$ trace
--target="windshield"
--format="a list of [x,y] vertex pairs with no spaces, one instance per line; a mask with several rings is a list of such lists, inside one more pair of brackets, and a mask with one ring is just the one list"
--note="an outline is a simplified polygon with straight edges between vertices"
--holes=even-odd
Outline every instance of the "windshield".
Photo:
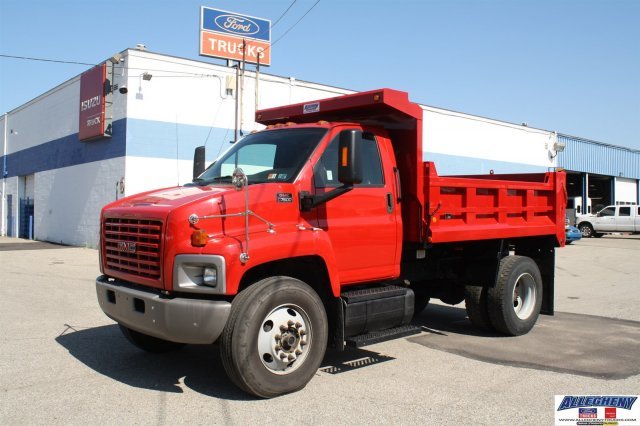
[[301,128],[297,129],[285,129],[260,132],[248,135],[237,143],[198,177],[193,184],[205,185],[217,182],[231,182],[231,177],[235,168],[240,167],[248,177],[249,183],[280,182],[292,182],[295,178],[304,164],[327,131],[327,128]]

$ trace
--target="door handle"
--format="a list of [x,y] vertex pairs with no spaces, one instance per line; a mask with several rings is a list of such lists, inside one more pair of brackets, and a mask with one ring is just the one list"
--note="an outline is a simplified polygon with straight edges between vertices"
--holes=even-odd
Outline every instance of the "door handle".
[[393,213],[393,198],[391,193],[387,193],[386,196],[386,201],[387,211],[389,214]]

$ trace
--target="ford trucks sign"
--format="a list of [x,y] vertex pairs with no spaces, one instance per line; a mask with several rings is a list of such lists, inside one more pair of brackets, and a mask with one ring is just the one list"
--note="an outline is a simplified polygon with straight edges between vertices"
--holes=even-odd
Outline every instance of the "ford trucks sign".
[[105,126],[105,114],[104,87],[106,76],[106,63],[95,67],[85,72],[81,75],[80,84],[79,126],[79,140],[84,141],[93,139],[105,136],[104,132]]
[[244,60],[250,63],[259,63],[263,65],[270,65],[270,55],[271,21],[259,18],[211,8],[201,7],[200,45],[200,55],[240,61]]

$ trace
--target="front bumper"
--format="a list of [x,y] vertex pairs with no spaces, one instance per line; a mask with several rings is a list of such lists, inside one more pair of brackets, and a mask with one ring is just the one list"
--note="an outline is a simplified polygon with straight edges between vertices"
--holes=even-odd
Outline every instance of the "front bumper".
[[132,288],[129,284],[123,281],[111,279],[105,276],[101,276],[96,279],[96,290],[99,303],[105,314],[116,322],[136,331],[169,341],[182,343],[197,344],[210,344],[217,340],[223,330],[230,312],[231,303],[225,301],[177,298],[165,298],[156,293]]

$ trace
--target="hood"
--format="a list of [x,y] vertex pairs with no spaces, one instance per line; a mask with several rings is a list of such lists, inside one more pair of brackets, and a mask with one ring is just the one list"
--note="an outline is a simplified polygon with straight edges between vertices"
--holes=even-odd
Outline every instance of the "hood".
[[201,186],[194,186],[190,187],[180,187],[168,188],[139,194],[125,198],[116,203],[118,207],[139,207],[152,206],[173,208],[184,205],[227,192],[234,189],[229,186],[221,187]]
[[192,187],[178,187],[166,188],[142,193],[130,196],[113,202],[104,207],[103,211],[104,217],[130,217],[156,219],[165,220],[171,211],[175,211],[177,207],[185,206],[218,196],[230,192],[235,192],[232,186],[201,186],[194,186]]

